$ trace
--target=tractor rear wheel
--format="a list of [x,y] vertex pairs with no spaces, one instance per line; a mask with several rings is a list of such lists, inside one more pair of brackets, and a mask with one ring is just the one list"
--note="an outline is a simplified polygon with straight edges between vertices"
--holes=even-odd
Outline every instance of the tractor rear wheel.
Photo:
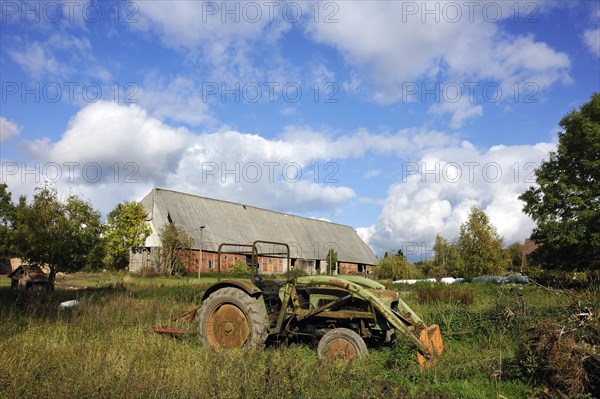
[[349,361],[357,357],[363,356],[368,354],[368,349],[363,339],[355,332],[346,328],[336,328],[325,333],[318,343],[317,352],[320,359],[336,359],[344,361]]
[[204,302],[200,310],[200,333],[205,346],[217,349],[225,348],[262,347],[267,339],[269,323],[265,308],[255,299],[239,289],[231,287],[226,287],[213,292]]

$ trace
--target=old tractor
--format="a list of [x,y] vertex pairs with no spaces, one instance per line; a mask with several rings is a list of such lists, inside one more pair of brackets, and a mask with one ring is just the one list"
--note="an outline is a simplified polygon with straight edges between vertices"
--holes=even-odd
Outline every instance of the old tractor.
[[[198,314],[202,341],[205,346],[217,349],[227,348],[262,347],[268,341],[283,341],[292,339],[307,340],[317,343],[317,353],[320,358],[339,358],[347,360],[367,354],[369,346],[379,346],[393,343],[398,332],[405,334],[417,348],[418,363],[426,367],[433,365],[442,354],[443,343],[439,327],[435,324],[428,326],[400,299],[398,293],[386,289],[382,284],[361,276],[337,276],[321,275],[290,278],[290,250],[288,244],[256,240],[252,245],[224,244],[219,246],[218,271],[220,276],[222,253],[246,254],[251,273],[250,281],[236,280],[219,280],[204,293],[201,307],[187,313],[187,317],[191,320]],[[287,258],[287,278],[283,280],[264,280],[258,272],[258,261],[260,256],[280,257]],[[259,248],[271,248],[260,253]],[[236,251],[229,250],[236,246]]]

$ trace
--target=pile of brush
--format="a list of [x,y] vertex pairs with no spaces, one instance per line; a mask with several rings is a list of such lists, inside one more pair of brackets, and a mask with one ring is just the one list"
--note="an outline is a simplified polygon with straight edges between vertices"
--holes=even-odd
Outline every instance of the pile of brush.
[[582,398],[587,397],[600,398],[600,314],[595,314],[587,308],[573,306],[570,310],[568,315],[562,322],[558,320],[536,325],[530,329],[518,357],[522,370],[530,379],[531,383],[544,389],[535,396],[540,399],[571,398]]

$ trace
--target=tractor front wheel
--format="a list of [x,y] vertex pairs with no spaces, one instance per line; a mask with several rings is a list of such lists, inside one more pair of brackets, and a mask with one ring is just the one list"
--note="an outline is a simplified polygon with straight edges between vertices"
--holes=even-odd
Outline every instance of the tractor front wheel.
[[325,333],[318,343],[317,352],[320,359],[336,359],[344,361],[349,361],[357,357],[363,356],[368,354],[368,349],[363,339],[355,332],[346,328],[336,328]]
[[200,333],[205,346],[217,349],[226,348],[259,347],[263,346],[267,338],[269,325],[265,308],[255,299],[237,288],[228,287],[217,290],[204,301],[199,313],[200,323]]

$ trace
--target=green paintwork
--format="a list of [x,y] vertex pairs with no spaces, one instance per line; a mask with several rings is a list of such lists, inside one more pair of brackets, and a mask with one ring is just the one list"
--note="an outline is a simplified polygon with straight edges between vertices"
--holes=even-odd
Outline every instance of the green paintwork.
[[305,284],[317,282],[325,282],[330,281],[332,277],[337,280],[343,280],[355,283],[366,288],[373,289],[385,289],[385,286],[373,280],[360,276],[338,276],[319,275],[315,276],[305,276],[297,278],[296,281],[301,284]]
[[368,278],[360,276],[345,275],[343,276],[337,276],[338,278],[342,278],[344,279],[365,287],[371,289],[382,290],[386,289],[384,285],[378,282]]
[[[382,311],[391,311],[384,301],[376,296],[366,287],[353,282],[346,278],[346,276],[342,277],[334,276],[314,276],[312,277],[303,277],[302,280],[298,279],[298,282],[310,285],[325,285],[342,288],[351,292],[360,298],[368,300],[374,304],[376,309]],[[417,326],[418,324],[423,323],[422,321],[408,305],[398,298],[399,306],[399,313],[409,321],[411,325]]]
[[[431,353],[419,339],[415,333],[425,328],[425,324],[406,303],[399,299],[399,309],[398,313],[394,312],[386,303],[376,296],[367,288],[351,281],[344,277],[330,276],[299,277],[298,281],[304,285],[321,287],[325,286],[338,287],[346,291],[351,293],[357,297],[366,301],[377,311],[384,317],[387,322],[397,330],[404,332],[415,345],[425,354]],[[295,309],[295,312],[301,316],[307,314],[311,310],[301,309]]]
[[[353,293],[356,293],[358,297],[363,299],[372,298],[378,305],[389,308],[390,304],[385,300],[375,296],[369,289],[385,289],[385,286],[372,280],[359,276],[306,276],[301,277],[296,280],[298,284],[315,285],[326,285],[332,287],[338,287],[348,289],[350,286],[354,287]],[[402,300],[398,297],[398,309],[400,314],[406,319],[410,321],[410,324],[415,326],[423,323],[419,316]]]

